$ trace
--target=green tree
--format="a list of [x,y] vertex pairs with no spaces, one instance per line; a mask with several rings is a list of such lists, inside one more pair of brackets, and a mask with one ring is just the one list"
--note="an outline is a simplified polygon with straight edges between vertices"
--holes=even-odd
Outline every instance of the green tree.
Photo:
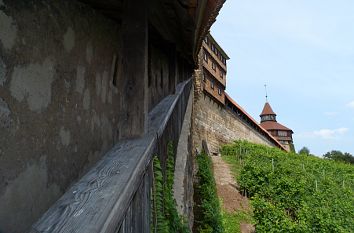
[[306,147],[304,147],[298,151],[299,154],[304,155],[310,155],[310,150]]
[[346,152],[344,153],[340,152],[342,151],[335,150],[331,150],[333,151],[328,152],[322,156],[324,157],[324,158],[333,160],[338,161],[346,162],[347,163],[354,164],[354,158],[351,154]]

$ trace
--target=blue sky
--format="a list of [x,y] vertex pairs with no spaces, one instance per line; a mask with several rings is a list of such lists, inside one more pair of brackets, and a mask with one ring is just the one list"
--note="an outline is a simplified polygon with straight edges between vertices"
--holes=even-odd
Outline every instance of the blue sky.
[[328,151],[335,149],[354,154],[354,0],[227,0],[211,30],[212,35],[229,55],[226,91],[257,120],[265,102],[264,84],[267,84],[269,102],[276,113],[279,122],[293,129],[296,151],[304,146],[308,147],[313,154],[321,155]]

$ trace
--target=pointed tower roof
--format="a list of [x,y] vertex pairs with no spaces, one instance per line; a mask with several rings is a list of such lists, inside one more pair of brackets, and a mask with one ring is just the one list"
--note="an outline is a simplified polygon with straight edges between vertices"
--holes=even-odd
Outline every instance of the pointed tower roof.
[[266,102],[263,109],[261,114],[260,115],[260,116],[269,115],[276,115],[272,109],[269,103],[267,102]]

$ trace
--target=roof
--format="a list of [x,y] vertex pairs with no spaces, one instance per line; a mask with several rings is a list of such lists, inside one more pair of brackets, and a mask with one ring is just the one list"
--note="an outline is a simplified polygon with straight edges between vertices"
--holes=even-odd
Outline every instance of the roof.
[[294,132],[292,130],[277,122],[273,121],[266,121],[259,124],[265,129],[268,130],[282,130]]
[[263,132],[265,136],[269,138],[272,142],[280,148],[284,150],[286,150],[282,144],[265,129],[259,125],[257,121],[256,121],[238,104],[225,92],[225,98],[231,103],[245,115],[250,121],[254,123],[254,127]]
[[261,114],[260,115],[260,116],[267,115],[276,115],[272,109],[269,103],[267,102],[266,102],[263,109]]
[[212,33],[208,33],[207,37],[208,35],[209,37],[216,47],[217,47],[218,51],[220,51],[227,61],[228,60],[230,59],[228,55],[226,53],[221,47],[211,34]]

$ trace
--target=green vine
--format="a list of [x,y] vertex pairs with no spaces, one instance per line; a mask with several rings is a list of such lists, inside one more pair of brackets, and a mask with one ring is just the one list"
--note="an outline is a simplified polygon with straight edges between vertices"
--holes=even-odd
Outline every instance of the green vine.
[[188,228],[184,222],[182,217],[178,213],[176,207],[176,203],[173,194],[174,172],[174,167],[175,165],[173,145],[172,142],[168,143],[168,147],[165,177],[166,178],[164,181],[163,171],[161,167],[161,164],[157,156],[154,156],[153,163],[153,173],[154,177],[153,182],[152,207],[152,218],[151,231],[155,233],[188,233],[190,232]]

